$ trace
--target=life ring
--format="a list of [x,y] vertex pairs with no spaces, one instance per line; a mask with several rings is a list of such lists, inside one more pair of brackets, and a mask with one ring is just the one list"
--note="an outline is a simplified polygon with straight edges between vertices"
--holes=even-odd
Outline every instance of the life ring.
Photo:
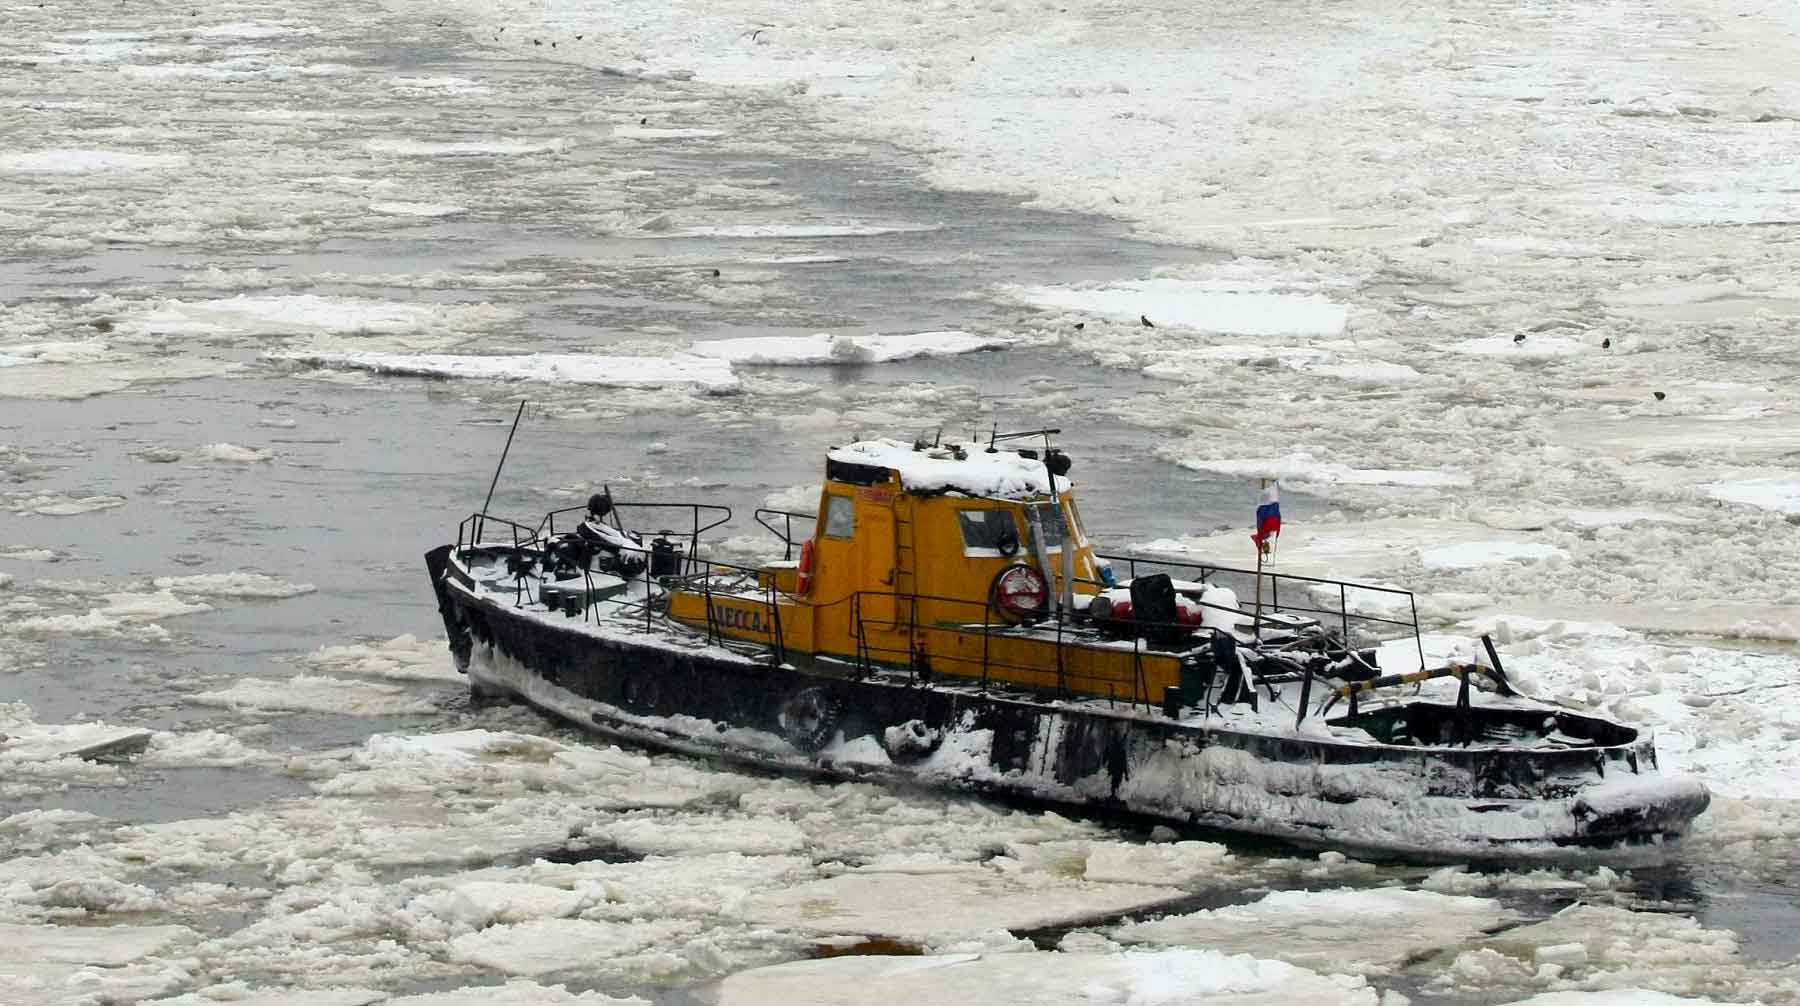
[[812,581],[812,577],[814,550],[814,540],[809,538],[802,545],[797,566],[796,589],[797,594],[809,594]]

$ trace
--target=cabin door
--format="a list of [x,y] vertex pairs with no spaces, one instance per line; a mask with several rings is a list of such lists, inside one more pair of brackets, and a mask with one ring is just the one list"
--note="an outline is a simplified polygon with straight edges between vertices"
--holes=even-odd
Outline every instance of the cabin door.
[[857,490],[858,554],[862,564],[857,581],[862,592],[860,604],[863,624],[869,629],[892,630],[899,605],[894,595],[900,589],[896,516],[896,492],[886,486],[868,486]]

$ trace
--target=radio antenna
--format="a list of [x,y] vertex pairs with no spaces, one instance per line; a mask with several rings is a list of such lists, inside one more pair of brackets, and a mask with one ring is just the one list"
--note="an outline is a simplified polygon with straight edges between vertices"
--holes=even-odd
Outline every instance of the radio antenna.
[[486,514],[496,487],[522,416],[527,400],[523,398],[520,403],[499,462],[482,508],[481,513]]

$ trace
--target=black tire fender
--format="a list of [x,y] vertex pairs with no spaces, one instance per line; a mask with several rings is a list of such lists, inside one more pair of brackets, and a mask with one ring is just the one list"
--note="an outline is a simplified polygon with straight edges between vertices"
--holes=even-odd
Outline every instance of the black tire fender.
[[823,687],[811,686],[798,691],[783,702],[777,716],[781,734],[793,747],[808,754],[818,751],[831,741],[836,732],[841,712],[841,703]]

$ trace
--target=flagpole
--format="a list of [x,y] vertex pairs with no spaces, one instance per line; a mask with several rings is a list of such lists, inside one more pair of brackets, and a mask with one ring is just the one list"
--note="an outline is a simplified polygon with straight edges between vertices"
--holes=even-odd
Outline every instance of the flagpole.
[[[1263,586],[1263,571],[1266,552],[1266,539],[1260,539],[1255,542],[1257,557],[1254,616],[1253,623],[1253,645],[1260,645],[1260,626]],[[1261,481],[1260,490],[1266,490],[1270,481],[1265,477]],[[1259,525],[1256,532],[1260,536],[1261,529]]]

